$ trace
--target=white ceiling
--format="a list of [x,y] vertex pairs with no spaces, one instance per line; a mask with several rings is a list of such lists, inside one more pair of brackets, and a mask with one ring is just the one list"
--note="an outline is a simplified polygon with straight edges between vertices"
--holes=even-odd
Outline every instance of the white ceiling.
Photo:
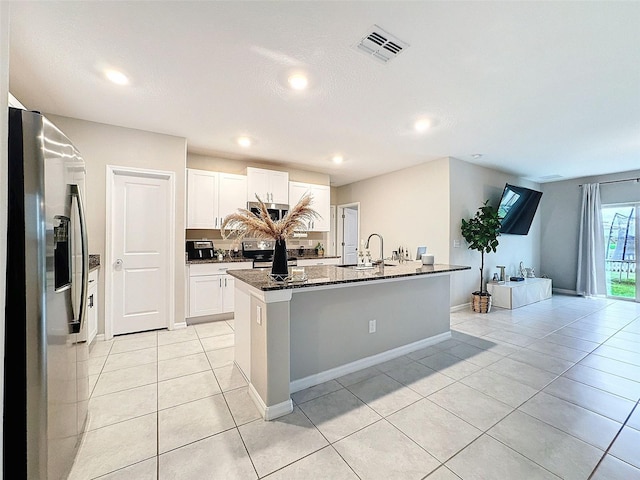
[[[36,2],[11,3],[10,90],[26,107],[65,116],[186,137],[191,152],[264,160],[331,174],[332,184],[339,185],[443,157],[452,156],[542,182],[553,179],[610,173],[640,168],[640,2],[417,2],[382,1],[244,2]],[[411,45],[388,65],[379,63],[352,48],[374,23]],[[303,93],[286,88],[286,76],[297,70],[308,72],[311,87]],[[102,68],[119,68],[131,78],[130,86],[119,87],[103,79]],[[427,115],[435,124],[426,134],[418,135],[412,127],[415,118]],[[254,146],[245,151],[233,140],[241,133],[257,139]],[[329,159],[339,151],[347,161],[336,167]]]

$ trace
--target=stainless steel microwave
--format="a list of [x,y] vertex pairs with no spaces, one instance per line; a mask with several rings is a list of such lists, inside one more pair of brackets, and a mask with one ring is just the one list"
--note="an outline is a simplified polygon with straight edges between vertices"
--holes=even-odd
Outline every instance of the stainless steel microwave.
[[[273,221],[277,221],[283,218],[288,212],[289,206],[285,204],[265,203],[268,212],[270,217]],[[260,208],[258,202],[248,202],[247,209],[249,210],[257,216],[260,216]]]

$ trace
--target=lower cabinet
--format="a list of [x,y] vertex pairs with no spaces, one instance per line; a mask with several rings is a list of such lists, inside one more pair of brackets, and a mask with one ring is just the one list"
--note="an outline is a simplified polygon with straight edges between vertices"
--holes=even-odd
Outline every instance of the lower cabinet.
[[189,268],[189,317],[194,317],[234,312],[234,278],[226,274],[227,270],[252,268],[252,262],[234,262],[228,263],[191,264]]
[[84,328],[79,335],[79,341],[85,341],[90,344],[95,338],[97,334],[98,324],[98,270],[97,268],[89,272],[88,277],[87,300],[86,320]]

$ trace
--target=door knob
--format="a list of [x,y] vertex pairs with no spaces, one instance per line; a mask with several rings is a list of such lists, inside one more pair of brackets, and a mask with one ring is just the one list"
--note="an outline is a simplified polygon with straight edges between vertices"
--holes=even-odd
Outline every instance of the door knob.
[[120,269],[121,268],[123,264],[123,260],[121,259],[116,259],[115,263],[114,265],[116,269]]

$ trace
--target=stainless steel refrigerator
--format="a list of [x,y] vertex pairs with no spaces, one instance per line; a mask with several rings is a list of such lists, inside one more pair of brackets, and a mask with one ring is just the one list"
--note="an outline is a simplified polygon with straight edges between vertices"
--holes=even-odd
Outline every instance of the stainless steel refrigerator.
[[83,202],[85,167],[83,158],[65,135],[40,113],[9,108],[9,155],[8,178],[9,182],[7,248],[4,412],[3,427],[4,453],[3,478],[48,479],[65,479],[71,468],[85,429],[89,394],[88,369],[88,345],[79,339],[79,332],[84,329],[87,310],[88,248]]

